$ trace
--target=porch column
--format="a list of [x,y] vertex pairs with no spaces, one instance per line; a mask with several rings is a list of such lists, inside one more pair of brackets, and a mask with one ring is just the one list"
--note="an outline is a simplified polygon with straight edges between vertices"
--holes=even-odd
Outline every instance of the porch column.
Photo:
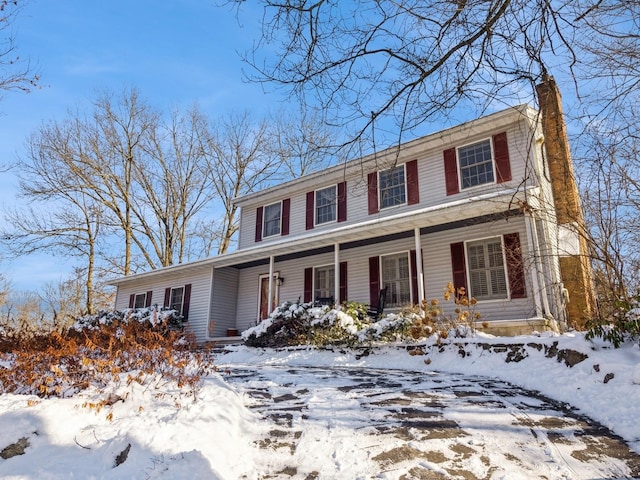
[[340,266],[339,243],[335,243],[334,246],[334,302],[337,304],[340,300],[339,292],[340,294],[340,272],[339,268]]
[[274,257],[272,254],[270,257],[269,269],[268,292],[268,303],[267,301],[268,314],[272,313],[273,307],[272,303],[273,293],[273,287],[274,265]]
[[424,278],[422,264],[422,254],[421,243],[420,228],[416,227],[414,230],[415,243],[416,257],[416,276],[418,284],[418,296],[417,303],[421,305],[424,298]]

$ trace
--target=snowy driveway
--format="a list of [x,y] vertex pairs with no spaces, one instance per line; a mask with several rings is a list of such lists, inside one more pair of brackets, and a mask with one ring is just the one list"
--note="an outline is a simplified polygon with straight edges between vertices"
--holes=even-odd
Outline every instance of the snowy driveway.
[[616,436],[603,427],[576,413],[569,407],[538,394],[494,379],[461,375],[430,374],[392,370],[273,366],[233,365],[228,367],[226,379],[242,396],[246,405],[260,413],[265,420],[265,435],[256,439],[255,479],[449,479],[579,479],[636,478],[640,473],[640,457]]

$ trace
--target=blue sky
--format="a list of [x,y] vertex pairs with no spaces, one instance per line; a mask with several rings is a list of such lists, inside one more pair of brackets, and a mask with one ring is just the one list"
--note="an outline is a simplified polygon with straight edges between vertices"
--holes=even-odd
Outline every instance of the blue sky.
[[[13,25],[19,54],[38,67],[43,87],[28,94],[10,92],[0,99],[0,164],[14,161],[23,151],[25,140],[44,121],[64,119],[69,108],[88,105],[104,88],[118,92],[127,87],[136,87],[150,104],[165,111],[173,107],[188,107],[197,102],[205,114],[215,117],[247,109],[257,116],[281,109],[286,99],[276,92],[265,93],[262,86],[245,82],[242,73],[243,65],[237,52],[248,51],[260,33],[261,8],[244,3],[240,21],[231,8],[215,6],[220,2],[209,0],[175,0],[168,2],[133,0],[90,1],[84,0],[29,0]],[[70,271],[73,260],[37,255],[10,262],[5,259],[0,264],[0,269],[10,280],[16,290],[38,290],[46,281],[57,281]],[[9,208],[16,203],[16,178],[10,173],[0,173],[0,206]]]

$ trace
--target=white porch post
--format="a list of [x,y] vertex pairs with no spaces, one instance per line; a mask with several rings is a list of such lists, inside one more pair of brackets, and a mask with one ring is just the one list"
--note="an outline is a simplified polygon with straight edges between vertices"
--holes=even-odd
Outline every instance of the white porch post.
[[335,243],[334,246],[334,301],[337,305],[340,300],[339,294],[340,290],[340,276],[339,265],[340,267],[339,243]]
[[274,257],[272,254],[270,257],[269,269],[268,292],[268,303],[267,301],[268,314],[272,313],[273,307],[273,298],[272,300],[273,294],[273,286],[274,264]]
[[421,243],[420,228],[416,227],[414,230],[415,243],[416,257],[416,276],[418,284],[418,297],[417,302],[419,305],[423,303],[424,297],[424,278],[422,264],[422,254]]

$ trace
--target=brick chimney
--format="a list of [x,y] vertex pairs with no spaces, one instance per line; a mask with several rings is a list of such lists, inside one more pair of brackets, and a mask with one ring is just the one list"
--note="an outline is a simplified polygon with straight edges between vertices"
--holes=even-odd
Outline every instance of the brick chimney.
[[536,88],[541,115],[544,142],[555,205],[560,239],[560,264],[561,276],[568,299],[566,306],[569,326],[580,330],[584,329],[586,322],[596,314],[596,304],[588,245],[584,233],[586,227],[571,157],[559,90],[553,78],[545,74],[541,83]]

